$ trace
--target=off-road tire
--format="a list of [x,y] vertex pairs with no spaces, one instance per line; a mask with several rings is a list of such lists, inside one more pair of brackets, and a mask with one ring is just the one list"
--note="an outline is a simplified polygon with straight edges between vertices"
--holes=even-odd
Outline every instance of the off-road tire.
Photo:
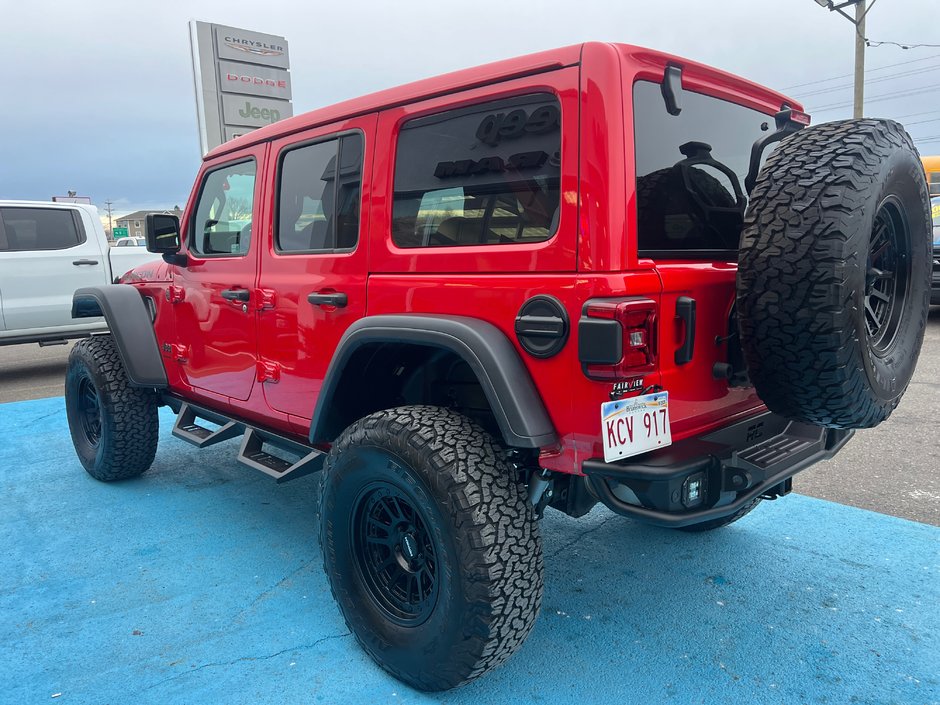
[[761,501],[760,497],[755,499],[732,514],[721,518],[681,527],[680,530],[691,533],[699,533],[714,530],[732,524],[745,516],[755,509]]
[[[407,684],[424,691],[446,690],[466,683],[505,661],[526,640],[540,608],[543,588],[543,561],[538,526],[524,486],[506,459],[506,449],[476,423],[449,409],[427,406],[409,406],[374,413],[355,422],[335,441],[320,475],[320,538],[325,570],[333,594],[350,629],[364,650],[384,669]],[[398,492],[427,525],[425,554],[433,552],[437,579],[437,598],[423,622],[401,624],[401,615],[383,606],[384,596],[376,597],[374,573],[366,567],[387,549],[356,550],[361,505],[368,504],[377,493],[381,501]],[[425,587],[424,581],[415,590],[408,582],[408,600]],[[392,534],[390,529],[379,529],[379,541]],[[393,555],[404,556],[404,544]]]
[[[924,171],[912,141],[900,124],[886,120],[861,119],[828,123],[799,131],[783,140],[761,170],[746,213],[739,256],[737,308],[741,341],[749,373],[761,399],[775,412],[787,418],[833,428],[871,428],[887,418],[899,402],[911,379],[923,340],[928,311],[931,258],[931,225]],[[877,325],[876,311],[883,312],[884,325]],[[897,240],[886,250],[882,242]]]
[[[95,479],[107,482],[135,477],[148,470],[154,459],[158,441],[159,425],[156,396],[152,391],[131,387],[122,361],[111,335],[101,335],[84,339],[74,345],[69,356],[65,387],[66,411],[73,444],[84,468]],[[98,406],[96,425],[84,402],[92,394],[96,397]],[[91,433],[89,426],[97,428],[97,433]]]

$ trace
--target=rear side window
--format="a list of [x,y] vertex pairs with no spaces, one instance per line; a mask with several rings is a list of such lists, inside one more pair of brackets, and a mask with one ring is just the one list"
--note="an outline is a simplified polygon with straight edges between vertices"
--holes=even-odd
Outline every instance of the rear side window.
[[350,134],[342,137],[299,147],[286,152],[281,159],[276,237],[276,249],[283,254],[355,249],[359,233],[360,194],[363,141],[361,134]]
[[0,208],[0,251],[62,250],[77,246],[86,240],[78,213],[70,209],[37,208],[27,207]]
[[[690,91],[682,91],[680,115],[668,114],[659,83],[638,81],[633,88],[636,173],[637,226],[640,256],[708,256],[717,252],[737,252],[746,201],[743,191],[752,143],[775,127],[773,117],[739,105]],[[764,153],[764,159],[772,150],[771,146]]]
[[224,166],[206,174],[191,229],[190,250],[202,256],[245,255],[249,251],[251,236],[256,165],[254,159]]
[[402,248],[532,243],[548,240],[556,231],[560,202],[561,109],[557,98],[550,94],[536,94],[474,106],[405,122],[398,137],[393,200],[392,241]]

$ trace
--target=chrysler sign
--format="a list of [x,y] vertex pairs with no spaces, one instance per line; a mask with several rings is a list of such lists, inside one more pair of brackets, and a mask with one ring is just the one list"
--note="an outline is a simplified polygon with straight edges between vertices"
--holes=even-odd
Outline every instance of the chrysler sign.
[[288,46],[286,38],[220,25],[191,21],[190,30],[201,148],[204,154],[224,142],[263,126],[292,115]]

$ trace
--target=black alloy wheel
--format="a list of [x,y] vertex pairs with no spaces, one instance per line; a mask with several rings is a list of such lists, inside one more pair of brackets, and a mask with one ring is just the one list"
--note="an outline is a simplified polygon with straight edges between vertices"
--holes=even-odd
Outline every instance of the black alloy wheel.
[[883,357],[896,340],[903,308],[901,304],[906,296],[911,273],[910,248],[910,230],[902,209],[896,197],[891,196],[881,205],[874,219],[868,261],[865,289],[865,322],[870,344],[874,353]]
[[97,447],[101,437],[101,408],[98,393],[91,379],[86,376],[82,378],[79,384],[78,400],[77,401],[81,428],[87,442],[93,447]]
[[378,481],[366,487],[359,497],[354,510],[352,542],[358,562],[357,567],[370,596],[377,606],[383,610],[389,619],[403,626],[416,626],[425,622],[436,603],[439,589],[437,558],[433,539],[428,528],[428,522],[414,502],[396,486],[386,481]]

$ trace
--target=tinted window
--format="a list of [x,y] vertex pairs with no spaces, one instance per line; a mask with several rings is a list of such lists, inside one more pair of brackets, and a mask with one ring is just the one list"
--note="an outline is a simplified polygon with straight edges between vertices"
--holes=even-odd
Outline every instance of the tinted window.
[[929,189],[930,195],[940,195],[940,171],[935,171],[928,174]]
[[191,229],[190,250],[197,254],[206,255],[244,255],[249,251],[251,236],[256,163],[252,160],[222,167],[209,173],[205,178]]
[[65,209],[39,208],[20,208],[13,207],[0,209],[0,251],[60,250],[74,247],[85,241],[78,214],[74,211]]
[[[667,112],[659,84],[640,80],[633,86],[639,249],[648,253],[679,250],[737,250],[746,200],[742,192],[753,142],[775,127],[771,116],[725,101],[689,91],[682,91],[680,115],[671,115]],[[765,158],[772,147],[765,150]]]
[[355,248],[358,240],[362,151],[362,135],[355,134],[290,150],[282,158],[281,165],[276,240],[278,250],[282,252],[311,252]]
[[561,110],[557,98],[546,93],[483,104],[409,122],[402,127],[398,140],[393,201],[392,238],[400,248],[469,245],[495,245],[545,241],[556,231],[560,199]]

